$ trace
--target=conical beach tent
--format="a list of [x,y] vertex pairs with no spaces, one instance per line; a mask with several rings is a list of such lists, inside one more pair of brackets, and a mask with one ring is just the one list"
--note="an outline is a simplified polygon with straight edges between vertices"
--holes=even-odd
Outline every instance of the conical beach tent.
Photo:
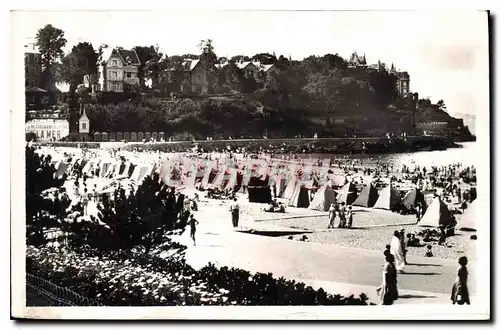
[[297,184],[294,192],[291,199],[289,201],[288,206],[291,206],[299,208],[307,208],[310,204],[309,194],[309,190],[302,184]]
[[345,185],[346,183],[346,179],[345,175],[329,173],[328,176],[327,174],[329,180],[333,187],[341,187]]
[[348,182],[348,183],[344,185],[338,193],[338,194],[336,198],[338,202],[339,203],[340,203],[344,202],[346,205],[350,205],[356,200],[357,196],[356,189],[353,183],[352,182]]
[[423,206],[425,203],[425,199],[423,194],[419,189],[415,188],[412,189],[412,190],[407,193],[404,197],[402,201],[407,210],[411,210],[415,208],[418,203],[421,203]]
[[222,168],[220,168],[212,184],[214,186],[212,187],[222,188],[226,171],[226,168],[224,167]]
[[364,187],[361,191],[359,195],[353,203],[352,205],[356,206],[369,207],[373,207],[375,204],[378,198],[378,192],[376,188],[370,183]]
[[435,197],[432,201],[429,206],[424,215],[418,224],[418,226],[431,227],[446,226],[450,223],[451,217],[450,213],[447,206],[439,197]]
[[238,173],[236,169],[234,168],[230,168],[229,171],[228,179],[224,189],[226,189],[227,190],[236,188],[238,184],[237,175]]
[[458,224],[459,229],[465,231],[475,231],[477,230],[476,225],[476,216],[477,218],[476,208],[477,202],[473,202],[469,204],[468,205],[468,206],[464,213],[460,218]]
[[328,211],[330,206],[335,200],[336,194],[334,190],[328,185],[323,185],[316,193],[308,208],[312,210],[327,211]]
[[298,183],[298,181],[296,177],[294,176],[288,183],[288,184],[283,194],[283,198],[290,200],[293,196],[293,194],[295,190]]
[[273,180],[275,180],[276,188],[276,197],[280,198],[283,197],[286,189],[286,178],[284,177],[278,176],[278,177]]
[[400,196],[398,190],[391,185],[389,185],[382,189],[376,202],[372,208],[380,209],[393,210],[397,209],[397,207],[401,205],[401,201]]

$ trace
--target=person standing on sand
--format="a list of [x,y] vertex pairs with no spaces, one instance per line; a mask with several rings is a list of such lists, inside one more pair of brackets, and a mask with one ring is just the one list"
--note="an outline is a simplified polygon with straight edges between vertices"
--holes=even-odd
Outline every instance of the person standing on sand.
[[345,202],[342,202],[341,205],[339,212],[340,223],[339,224],[339,228],[345,228],[346,226],[346,209]]
[[376,289],[378,295],[379,295],[382,305],[393,305],[394,301],[398,299],[399,295],[397,287],[397,272],[396,268],[394,264],[394,256],[390,254],[386,254],[385,259],[386,261],[383,266],[382,278],[382,282],[381,286]]
[[83,208],[84,211],[84,215],[87,215],[88,211],[89,195],[87,191],[87,188],[84,188],[84,192],[81,197],[81,201]]
[[352,227],[353,217],[353,213],[352,206],[349,206],[346,213],[346,220],[347,220],[346,224],[346,228],[350,228]]
[[405,235],[406,237],[404,228],[401,228],[400,231],[400,238],[401,246],[403,253],[403,255],[404,263],[407,264],[406,258],[406,254],[407,250],[406,251]]
[[191,214],[190,217],[189,221],[190,229],[190,236],[193,241],[194,245],[195,247],[196,245],[196,241],[195,237],[196,229],[196,225],[200,223],[195,219],[193,214]]
[[335,208],[335,205],[332,203],[329,209],[329,223],[327,227],[327,229],[334,228],[334,224],[337,212]]
[[239,206],[237,202],[237,198],[235,197],[232,202],[230,208],[231,213],[232,217],[232,222],[233,228],[234,228],[238,227],[239,217]]
[[468,262],[467,257],[463,256],[458,259],[459,266],[457,270],[457,276],[453,285],[452,290],[451,296],[452,304],[457,304],[461,305],[465,304],[470,305],[470,298],[468,289],[467,285],[468,271],[466,266]]
[[391,241],[391,246],[390,251],[391,253],[394,257],[396,270],[399,272],[403,272],[404,267],[405,265],[403,252],[401,244],[400,236],[400,232],[395,230]]

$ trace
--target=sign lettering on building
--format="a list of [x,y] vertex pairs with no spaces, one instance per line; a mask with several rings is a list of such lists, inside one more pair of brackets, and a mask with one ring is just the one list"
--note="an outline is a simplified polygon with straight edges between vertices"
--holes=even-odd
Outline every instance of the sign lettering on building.
[[31,132],[36,134],[37,140],[44,141],[59,140],[69,135],[69,125],[68,121],[64,120],[48,119],[34,119],[26,123],[25,128],[26,134]]

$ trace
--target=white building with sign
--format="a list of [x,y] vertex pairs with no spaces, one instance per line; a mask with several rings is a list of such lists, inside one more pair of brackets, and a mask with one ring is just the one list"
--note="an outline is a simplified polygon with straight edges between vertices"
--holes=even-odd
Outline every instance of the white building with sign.
[[69,135],[69,123],[67,120],[57,119],[34,119],[29,121],[25,123],[26,134],[31,132],[36,134],[37,141],[57,141],[63,139]]

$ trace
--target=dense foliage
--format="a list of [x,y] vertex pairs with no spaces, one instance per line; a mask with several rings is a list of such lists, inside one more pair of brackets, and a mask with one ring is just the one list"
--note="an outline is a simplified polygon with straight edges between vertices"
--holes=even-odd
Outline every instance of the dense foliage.
[[182,229],[186,227],[188,212],[183,212],[184,202],[175,199],[175,191],[159,181],[159,177],[156,173],[153,177],[147,176],[135,192],[131,192],[127,197],[123,188],[115,190],[113,200],[104,195],[102,203],[98,205],[99,213],[99,220],[107,225],[109,230],[101,228],[97,231],[88,231],[91,236],[87,243],[91,246],[101,249],[129,249],[135,246],[143,246],[147,252],[156,244],[162,243],[166,232],[178,229]]
[[[359,297],[327,294],[323,289],[316,290],[302,283],[286,280],[282,278],[276,279],[270,274],[259,273],[255,274],[239,269],[223,267],[219,269],[210,264],[197,271],[185,263],[184,258],[173,256],[167,259],[124,251],[97,255],[91,251],[54,250],[47,248],[37,249],[29,247],[26,256],[27,272],[43,278],[48,278],[57,285],[68,287],[74,291],[104,305],[120,306],[241,305],[367,305],[367,297],[363,294]],[[168,249],[168,246],[163,246],[162,250]]]
[[350,138],[292,139],[263,139],[241,140],[217,140],[210,141],[202,140],[193,142],[187,141],[173,143],[167,142],[163,143],[143,144],[140,145],[134,144],[125,145],[122,149],[127,150],[154,151],[169,152],[184,152],[192,149],[196,147],[201,151],[208,152],[226,150],[229,146],[233,151],[243,147],[247,153],[256,153],[263,149],[271,153],[278,153],[309,154],[314,153],[337,154],[361,153],[374,154],[389,153],[412,152],[422,150],[442,150],[448,147],[456,147],[457,145],[439,137],[409,137],[407,138],[362,138],[354,139]]
[[[42,51],[42,59],[49,69],[43,72],[70,84],[69,107],[72,126],[78,119],[78,100],[99,104],[90,107],[87,113],[91,120],[91,131],[96,132],[173,132],[169,135],[191,135],[195,137],[260,137],[264,135],[272,137],[293,137],[298,135],[343,136],[361,135],[380,136],[388,132],[406,132],[411,134],[418,131],[415,122],[447,120],[453,126],[450,132],[443,132],[457,136],[470,136],[470,132],[455,130],[461,123],[454,121],[446,112],[446,105],[442,99],[435,106],[428,99],[418,99],[418,93],[403,96],[398,94],[396,86],[398,74],[379,63],[378,67],[349,67],[347,61],[337,54],[327,54],[323,56],[310,56],[299,61],[267,53],[234,56],[230,59],[217,57],[213,40],[202,40],[199,46],[200,54],[168,55],[161,52],[158,46],[134,46],[141,64],[138,70],[140,86],[125,86],[126,93],[120,97],[116,95],[101,95],[95,100],[89,100],[88,91],[76,91],[77,84],[81,84],[85,73],[95,76],[103,45],[96,52],[90,42],[79,42],[58,64],[55,60],[63,55],[62,48],[66,43],[63,31],[48,25],[38,31],[37,40]],[[199,59],[208,83],[208,95],[193,95],[180,93],[181,87],[190,78],[182,66],[184,59]],[[271,70],[250,74],[238,66],[238,61],[259,61],[263,65],[273,65]],[[146,86],[145,81],[151,81],[151,87]],[[174,95],[183,99],[169,99]],[[238,121],[245,125],[233,125]]]
[[55,178],[56,169],[50,156],[45,157],[40,155],[35,152],[35,148],[26,146],[25,151],[25,169],[26,185],[25,190],[26,202],[25,206],[26,212],[27,239],[28,243],[37,245],[44,243],[44,228],[54,221],[54,216],[60,214],[62,210],[69,206],[68,202],[61,201],[57,199],[50,199],[47,195],[47,190],[54,189],[56,190],[64,184],[65,177]]

